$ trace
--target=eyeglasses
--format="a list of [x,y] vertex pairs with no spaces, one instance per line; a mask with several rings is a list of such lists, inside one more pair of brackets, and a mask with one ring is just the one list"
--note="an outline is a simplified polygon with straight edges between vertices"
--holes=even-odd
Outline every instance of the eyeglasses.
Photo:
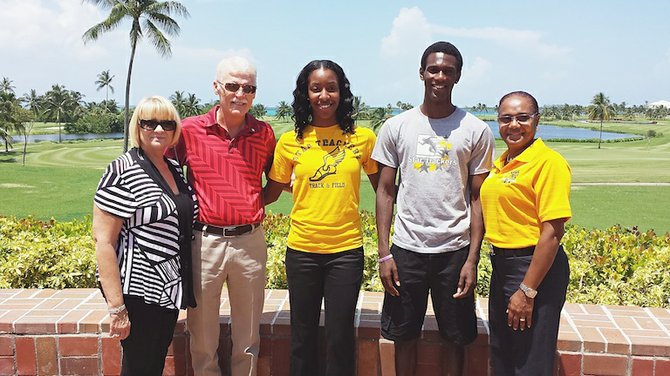
[[497,121],[501,124],[508,124],[512,123],[513,120],[515,120],[520,124],[526,124],[532,119],[538,116],[539,114],[540,113],[527,114],[521,113],[523,114],[511,115],[507,115],[499,116]]
[[227,91],[236,93],[240,88],[241,87],[243,92],[246,94],[252,94],[256,92],[257,88],[256,86],[247,84],[241,84],[232,82],[230,83],[222,83],[219,81],[216,82],[218,83],[224,87]]
[[176,120],[153,120],[139,119],[139,126],[143,129],[149,131],[153,131],[160,125],[164,131],[172,131],[176,130],[177,124]]

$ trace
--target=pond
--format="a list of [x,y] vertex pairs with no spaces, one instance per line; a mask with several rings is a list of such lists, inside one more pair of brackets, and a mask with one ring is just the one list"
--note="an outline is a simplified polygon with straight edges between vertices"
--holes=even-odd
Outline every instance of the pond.
[[[543,124],[540,124],[537,135],[545,140],[560,139],[585,140],[593,139],[597,140],[599,137],[599,131],[583,128],[561,127]],[[123,133],[109,133],[107,134],[62,134],[62,140],[79,140],[102,139],[123,139]],[[28,139],[29,143],[45,141],[58,142],[58,134],[49,134],[47,135],[30,135]],[[610,140],[628,138],[643,138],[642,136],[630,134],[603,132],[602,137],[603,140]],[[492,130],[496,138],[500,138],[497,123],[493,121],[487,121],[487,123]],[[24,138],[17,136],[12,137],[16,143],[22,143]]]

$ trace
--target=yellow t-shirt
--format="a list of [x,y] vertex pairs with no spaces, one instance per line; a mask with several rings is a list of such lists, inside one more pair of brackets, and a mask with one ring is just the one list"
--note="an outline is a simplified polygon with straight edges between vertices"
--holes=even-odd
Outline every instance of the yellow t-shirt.
[[494,163],[494,167],[483,184],[480,191],[486,233],[485,238],[495,246],[502,248],[522,248],[536,245],[539,239],[542,222],[562,218],[568,219],[572,216],[569,199],[571,180],[570,168],[566,160],[558,153],[547,147],[539,137],[536,141],[507,165],[502,166],[508,152],[503,153]]
[[287,243],[289,247],[301,251],[317,253],[334,253],[362,247],[361,226],[359,212],[361,167],[369,175],[377,172],[378,168],[377,163],[370,158],[376,137],[370,129],[357,127],[354,134],[344,134],[338,125],[327,127],[317,127],[309,126],[303,131],[303,140],[297,140],[295,130],[282,135],[275,149],[274,159],[269,178],[281,183],[289,183],[292,173],[296,176],[292,188],[294,204],[291,213],[291,226]]

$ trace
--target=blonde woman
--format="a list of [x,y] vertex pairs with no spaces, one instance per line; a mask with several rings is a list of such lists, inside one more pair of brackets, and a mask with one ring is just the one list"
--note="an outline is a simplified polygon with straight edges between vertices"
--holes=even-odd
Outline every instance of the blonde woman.
[[93,233],[98,264],[99,282],[108,305],[111,320],[109,335],[120,339],[123,348],[122,375],[161,375],[168,347],[171,342],[179,310],[195,306],[192,284],[191,259],[191,235],[193,222],[198,210],[196,199],[192,189],[186,182],[177,163],[163,156],[167,148],[173,146],[179,138],[181,129],[179,116],[174,106],[166,98],[154,96],[142,99],[135,109],[129,128],[133,148],[109,164],[101,179],[94,197],[93,220]]

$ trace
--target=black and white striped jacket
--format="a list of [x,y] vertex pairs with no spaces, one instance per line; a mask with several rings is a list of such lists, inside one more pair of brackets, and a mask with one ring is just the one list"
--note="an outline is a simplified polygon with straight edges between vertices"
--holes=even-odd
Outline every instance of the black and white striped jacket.
[[171,309],[181,309],[195,305],[192,292],[192,281],[190,245],[192,225],[197,217],[198,209],[196,197],[192,189],[186,182],[176,161],[168,159],[174,170],[175,179],[182,193],[190,194],[193,204],[193,214],[190,223],[181,223],[181,230],[175,197],[158,172],[141,150],[134,148],[110,163],[100,181],[94,199],[95,205],[102,210],[124,219],[116,250],[120,271],[123,295],[142,297],[147,304],[154,304]]

